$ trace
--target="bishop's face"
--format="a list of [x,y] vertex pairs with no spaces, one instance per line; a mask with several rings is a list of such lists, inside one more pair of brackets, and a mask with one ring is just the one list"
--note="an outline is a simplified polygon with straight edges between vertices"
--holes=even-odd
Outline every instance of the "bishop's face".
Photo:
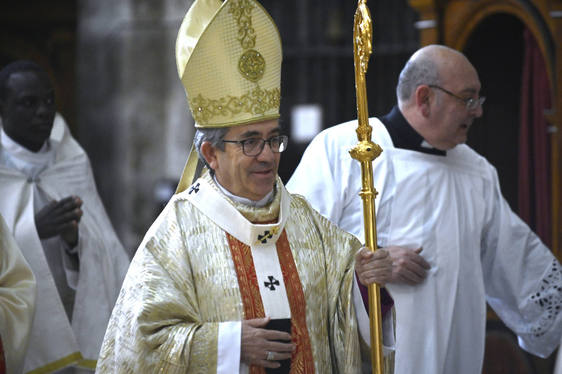
[[[221,185],[234,195],[257,201],[262,199],[274,189],[280,158],[280,153],[274,153],[268,144],[264,145],[262,152],[255,156],[245,156],[241,145],[236,143],[224,143],[224,151],[214,148],[212,157],[206,160],[214,170],[216,178]],[[233,127],[226,133],[224,140],[239,141],[252,138],[269,139],[274,136],[280,135],[280,128],[277,120],[270,120],[262,122]]]
[[12,73],[7,80],[4,91],[4,98],[0,103],[0,114],[2,118],[2,126],[7,135],[19,144],[31,151],[37,152],[48,138],[51,132],[55,115],[55,109],[54,90],[46,73],[33,71]]

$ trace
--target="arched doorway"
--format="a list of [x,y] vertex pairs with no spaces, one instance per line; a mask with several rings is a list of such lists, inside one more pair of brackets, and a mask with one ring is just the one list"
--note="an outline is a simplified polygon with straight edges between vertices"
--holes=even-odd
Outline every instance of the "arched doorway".
[[521,77],[523,58],[523,25],[517,18],[504,13],[489,16],[476,28],[469,38],[463,51],[478,71],[482,85],[482,95],[487,97],[483,116],[476,121],[469,134],[468,144],[485,157],[497,168],[502,191],[513,210],[517,212],[518,178],[517,170],[519,125],[520,117],[518,111],[521,93]]
[[[530,90],[529,84],[540,77],[545,82],[549,82],[544,58],[532,33],[517,16],[502,11],[482,19],[473,29],[462,50],[479,73],[483,88],[481,94],[487,97],[484,114],[471,130],[467,143],[492,163],[497,169],[503,194],[511,206],[541,237],[544,242],[551,245],[550,220],[551,214],[550,209],[540,219],[548,219],[547,230],[538,230],[537,216],[526,211],[529,205],[537,206],[536,195],[547,195],[550,205],[551,198],[550,163],[549,156],[551,152],[546,131],[540,132],[544,147],[534,147],[534,137],[539,135],[529,130],[534,126],[547,127],[543,112],[551,106],[551,91],[548,83]],[[492,314],[488,322],[483,373],[514,373],[529,374],[550,372],[548,367],[552,365],[552,360],[541,360],[530,356],[518,346],[516,339],[508,328]],[[541,61],[540,68],[529,75],[529,69],[533,68],[529,61],[530,48],[535,49]],[[534,113],[530,113],[526,104],[538,96],[549,98]],[[530,168],[537,157],[545,161],[540,167]],[[530,116],[543,120],[539,124],[528,118]],[[548,181],[541,186],[537,180]]]

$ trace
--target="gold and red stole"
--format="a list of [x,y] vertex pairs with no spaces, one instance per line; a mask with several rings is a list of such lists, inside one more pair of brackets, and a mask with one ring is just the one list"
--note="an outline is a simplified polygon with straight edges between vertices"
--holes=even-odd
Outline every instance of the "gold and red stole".
[[[311,345],[306,324],[306,303],[299,277],[286,234],[284,230],[276,243],[277,252],[280,262],[291,312],[291,336],[296,348],[291,357],[291,374],[303,374],[314,373],[314,364]],[[238,279],[246,319],[263,318],[265,315],[253,262],[251,248],[227,233],[228,240]],[[264,367],[250,366],[250,374],[265,374]]]

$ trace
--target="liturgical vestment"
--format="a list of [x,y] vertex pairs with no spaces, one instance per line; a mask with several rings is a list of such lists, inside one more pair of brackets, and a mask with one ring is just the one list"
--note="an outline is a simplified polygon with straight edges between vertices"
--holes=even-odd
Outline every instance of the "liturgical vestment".
[[[57,115],[47,145],[50,151],[44,155],[50,158],[40,169],[28,174],[29,160],[37,158],[28,151],[2,138],[0,150],[0,211],[37,280],[37,304],[27,353],[24,363],[24,372],[49,373],[68,366],[77,366],[94,370],[100,347],[110,314],[129,264],[128,256],[116,235],[98,195],[87,155],[71,135],[62,118]],[[35,222],[39,199],[43,205],[50,201],[57,201],[71,195],[79,196],[83,202],[82,209],[83,215],[79,224],[79,241],[75,248],[78,263],[69,261],[60,236],[41,241],[36,229]],[[73,292],[73,302],[70,306],[71,319],[59,292],[60,278],[65,279],[65,289]],[[58,263],[52,263],[53,255],[61,256]]]
[[32,272],[19,249],[3,218],[0,215],[0,334],[1,348],[0,352],[3,356],[3,365],[6,373],[18,374],[22,372],[24,358],[27,347],[32,321],[35,304],[36,290],[36,283]]
[[303,198],[289,194],[278,178],[274,201],[262,208],[252,208],[235,203],[224,195],[209,174],[197,180],[190,188],[174,196],[146,235],[133,260],[111,318],[100,356],[97,372],[104,373],[155,372],[178,373],[260,373],[240,362],[240,346],[241,320],[269,316],[273,319],[291,318],[291,337],[297,348],[292,357],[293,373],[361,373],[360,336],[354,303],[354,255],[361,245],[353,236],[339,229],[313,210]]

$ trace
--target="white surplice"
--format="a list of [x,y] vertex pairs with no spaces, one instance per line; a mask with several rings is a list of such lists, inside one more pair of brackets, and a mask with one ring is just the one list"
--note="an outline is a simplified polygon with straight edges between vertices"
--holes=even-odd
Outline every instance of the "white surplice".
[[2,342],[7,373],[18,374],[22,372],[23,362],[29,339],[35,305],[36,291],[36,284],[33,274],[2,217],[0,215],[0,338]]
[[[24,372],[35,370],[40,373],[48,373],[70,365],[77,365],[85,368],[94,369],[107,323],[129,263],[129,258],[118,239],[98,195],[87,155],[73,138],[61,118],[57,116],[49,141],[49,156],[53,158],[40,168],[34,167],[32,157],[27,159],[0,147],[0,211],[36,277],[38,297],[28,352],[24,364]],[[50,248],[63,240],[51,239],[42,242],[35,227],[34,217],[38,206],[44,205],[45,201],[58,200],[71,195],[79,196],[83,202],[83,214],[79,227],[79,241],[75,249],[79,260],[79,266],[72,267],[65,261],[60,265],[68,283],[68,289],[75,289],[72,321],[69,321],[52,273],[46,251],[58,250],[64,260],[65,248]]]
[[[562,331],[562,268],[550,251],[511,210],[501,194],[496,169],[466,145],[459,145],[442,156],[395,148],[383,124],[378,119],[370,118],[373,129],[373,140],[383,148],[383,154],[373,162],[374,184],[379,193],[376,199],[378,245],[383,246],[397,245],[413,249],[423,247],[421,255],[432,265],[427,278],[421,285],[386,285],[396,304],[396,358],[395,373],[472,374],[481,372],[484,350],[487,301],[507,326],[518,335],[520,345],[528,351],[540,356],[548,356],[560,342]],[[349,156],[348,150],[356,144],[356,122],[352,121],[325,130],[312,141],[287,186],[289,191],[305,196],[312,206],[337,225],[363,240],[362,203],[358,195],[361,188],[361,165]]]

